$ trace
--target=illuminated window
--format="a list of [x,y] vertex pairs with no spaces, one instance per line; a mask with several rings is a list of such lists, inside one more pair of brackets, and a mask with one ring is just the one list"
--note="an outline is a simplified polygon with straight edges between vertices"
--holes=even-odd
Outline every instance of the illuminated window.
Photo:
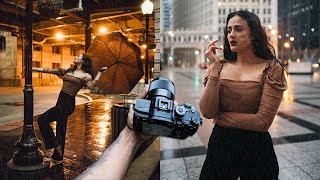
[[63,53],[62,52],[61,48],[62,49],[60,46],[52,46],[52,53],[59,54]]
[[78,49],[71,47],[70,50],[70,55],[73,56],[78,56],[79,54],[79,49]]
[[40,61],[32,61],[32,67],[35,67],[40,68]]
[[42,47],[40,46],[34,46],[33,49],[35,51],[42,51]]
[[52,68],[55,69],[60,68],[60,63],[52,63]]

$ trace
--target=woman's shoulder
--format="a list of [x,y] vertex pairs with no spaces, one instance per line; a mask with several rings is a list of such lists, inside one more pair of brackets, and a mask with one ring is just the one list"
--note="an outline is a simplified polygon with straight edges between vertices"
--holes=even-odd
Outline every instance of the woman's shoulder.
[[286,75],[286,71],[284,67],[279,60],[275,59],[271,59],[273,60],[267,60],[266,69],[265,67],[264,74],[264,81],[272,87],[283,91],[287,89]]

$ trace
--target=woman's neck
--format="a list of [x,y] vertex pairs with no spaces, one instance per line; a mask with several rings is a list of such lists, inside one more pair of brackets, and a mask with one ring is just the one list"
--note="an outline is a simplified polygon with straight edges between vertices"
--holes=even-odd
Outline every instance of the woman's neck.
[[82,64],[77,64],[76,67],[76,71],[81,71],[82,69],[81,70]]
[[257,57],[254,52],[253,49],[252,50],[248,50],[240,52],[237,53],[237,58],[236,62],[239,64],[245,65],[246,64],[256,64],[257,62]]

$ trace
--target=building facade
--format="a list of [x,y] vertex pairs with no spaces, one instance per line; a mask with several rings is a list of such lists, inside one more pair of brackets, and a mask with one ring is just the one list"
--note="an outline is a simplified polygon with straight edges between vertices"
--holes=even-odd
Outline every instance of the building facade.
[[[0,37],[4,37],[1,42],[3,44],[0,51],[0,86],[24,86],[24,65],[25,67],[24,58],[24,43],[22,38],[15,35],[8,31],[0,30]],[[73,65],[73,61],[74,57],[84,52],[84,45],[75,44],[67,45],[41,44],[33,45],[32,60],[32,67],[52,68],[65,67],[69,67]],[[37,86],[44,85],[60,85],[62,82],[56,75],[33,72],[32,76],[33,78],[33,85]]]
[[[301,1],[297,0],[279,0],[279,9],[282,9],[281,14],[279,11],[279,47],[283,52],[283,59],[290,59],[294,61],[298,59],[302,60],[311,59],[309,58],[316,60],[320,56],[319,52],[320,38],[320,1],[310,0]],[[286,47],[283,44],[288,43]]]
[[[205,0],[201,1],[193,0],[173,0],[172,7],[173,17],[172,19],[173,29],[162,33],[163,51],[164,53],[162,61],[165,64],[174,64],[178,65],[183,64],[178,62],[185,61],[193,61],[194,63],[187,62],[186,64],[191,64],[196,66],[200,63],[205,63],[204,54],[207,42],[201,39],[201,37],[210,40],[216,39],[219,40],[218,45],[222,47],[227,15],[232,12],[240,10],[247,10],[257,14],[260,18],[261,22],[267,33],[269,41],[275,48],[278,52],[277,35],[278,30],[277,27],[278,19],[277,21],[278,13],[277,7],[278,5],[277,0]],[[174,54],[180,49],[188,49],[186,54],[184,55],[180,53]],[[190,52],[187,52],[193,50],[195,57],[190,57]],[[189,44],[189,39],[194,41]],[[219,56],[223,56],[220,52]]]

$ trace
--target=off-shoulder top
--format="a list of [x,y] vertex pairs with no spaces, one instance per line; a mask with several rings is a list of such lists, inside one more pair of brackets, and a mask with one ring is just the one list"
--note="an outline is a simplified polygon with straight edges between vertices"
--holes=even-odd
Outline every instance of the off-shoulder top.
[[[269,60],[263,72],[263,78],[261,82],[253,81],[238,81],[225,79],[221,79],[218,77],[214,77],[207,75],[204,82],[205,86],[204,92],[200,100],[200,110],[206,118],[216,118],[218,125],[220,120],[222,125],[226,124],[227,126],[249,130],[262,131],[268,130],[273,120],[281,101],[283,93],[287,88],[287,84],[284,69],[277,60]],[[220,66],[219,75],[223,66],[223,61]]]
[[67,74],[66,70],[65,70],[61,68],[57,68],[59,69],[54,69],[53,68],[52,73],[62,77],[63,82],[62,91],[72,96],[76,96],[80,89],[84,87],[86,83],[84,79]]
[[82,79],[68,74],[64,74],[62,80],[63,80],[63,84],[62,91],[72,96],[76,96],[77,94],[80,90],[85,85],[85,81]]

